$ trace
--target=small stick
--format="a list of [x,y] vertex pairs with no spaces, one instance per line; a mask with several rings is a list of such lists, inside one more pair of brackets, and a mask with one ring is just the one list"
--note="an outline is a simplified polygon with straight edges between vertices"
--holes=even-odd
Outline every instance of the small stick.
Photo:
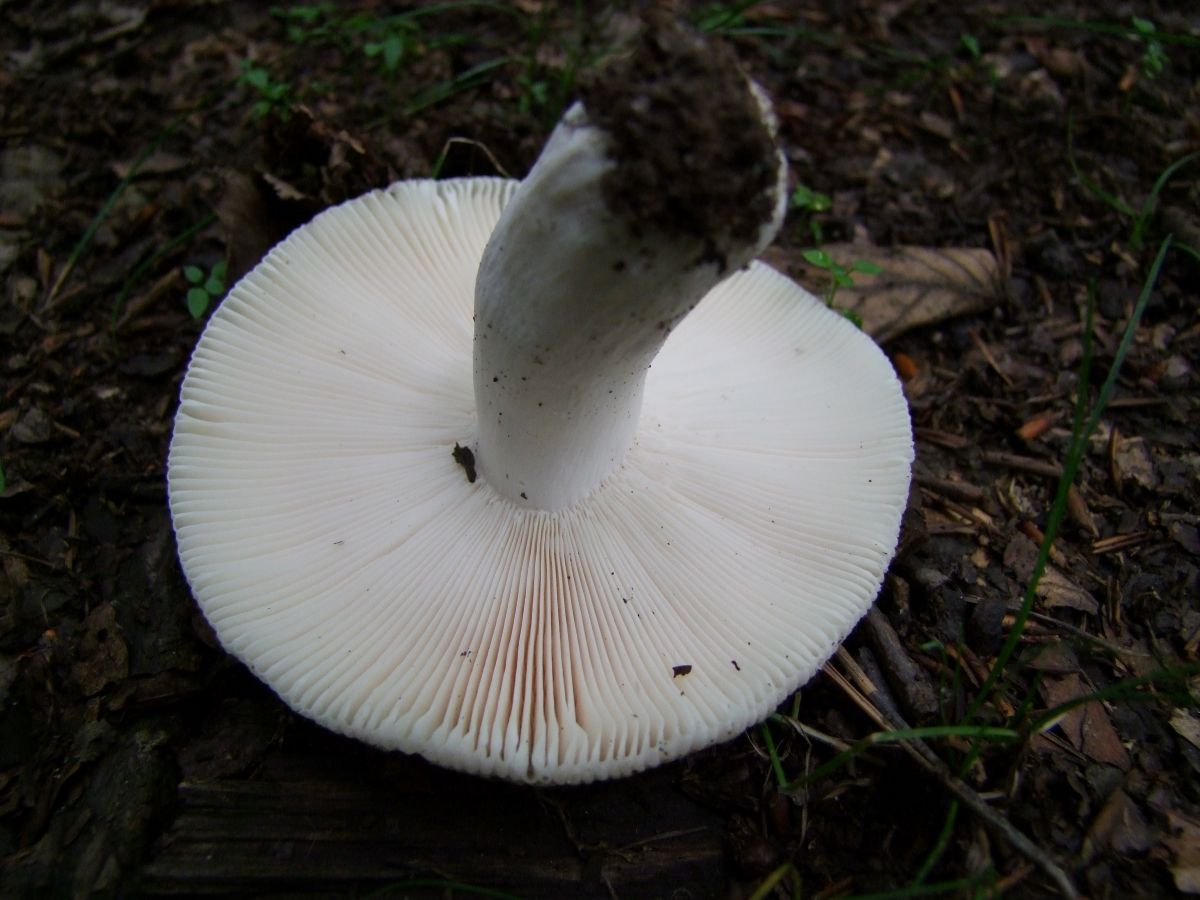
[[[1065,897],[1077,900],[1080,896],[1069,876],[1053,858],[991,806],[975,791],[958,778],[924,741],[915,739],[899,744],[913,760],[982,821],[984,825],[1000,836],[1012,847],[1038,866],[1056,885]],[[828,665],[823,671],[884,730],[909,729],[908,725],[898,717],[893,724],[843,675]],[[867,685],[871,682],[843,648],[838,649],[838,660],[844,664],[849,660],[848,670],[857,672]]]
[[988,463],[1032,474],[1053,478],[1060,478],[1062,474],[1062,467],[1058,464],[1016,454],[1000,451],[984,451],[981,455],[983,460]]
[[898,693],[901,701],[911,716],[922,719],[935,715],[938,710],[937,698],[923,671],[911,659],[892,625],[878,608],[872,606],[863,622],[869,642],[879,658],[892,689]]
[[946,496],[952,499],[970,503],[981,503],[985,498],[987,493],[984,489],[972,484],[918,473],[914,475],[914,481],[921,487],[934,493]]
[[1006,385],[1011,387],[1013,383],[1010,377],[1001,369],[990,348],[983,340],[977,330],[971,330],[970,336],[991,368],[999,375]]

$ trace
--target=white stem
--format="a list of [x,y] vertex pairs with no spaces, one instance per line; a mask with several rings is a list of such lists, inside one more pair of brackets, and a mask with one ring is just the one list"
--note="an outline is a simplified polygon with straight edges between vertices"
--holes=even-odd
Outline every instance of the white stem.
[[475,303],[474,382],[478,421],[476,464],[481,475],[501,494],[519,505],[548,510],[566,508],[589,494],[619,466],[634,440],[647,370],[671,330],[714,285],[752,259],[772,239],[783,217],[785,169],[780,155],[772,214],[752,240],[738,240],[727,234],[699,236],[657,233],[631,224],[610,210],[601,182],[616,164],[607,157],[605,133],[591,124],[578,103],[564,115],[537,162],[506,207],[484,253],[477,280]]

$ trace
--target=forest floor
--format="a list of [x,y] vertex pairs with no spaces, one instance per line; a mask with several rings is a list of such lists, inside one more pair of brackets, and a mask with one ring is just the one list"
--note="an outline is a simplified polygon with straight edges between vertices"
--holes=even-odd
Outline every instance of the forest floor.
[[[821,293],[831,265],[867,262],[833,301],[857,312],[896,366],[911,405],[917,445],[914,485],[897,555],[876,608],[835,659],[764,727],[638,777],[578,788],[532,789],[463,776],[333,735],[295,715],[215,643],[180,574],[166,503],[164,464],[182,374],[205,320],[229,286],[283,236],[323,208],[400,178],[524,174],[583,72],[602,65],[635,15],[623,5],[461,2],[414,8],[380,2],[272,6],[236,0],[135,2],[0,2],[0,465],[0,893],[6,896],[319,895],[614,897],[1064,896],[1149,897],[1200,892],[1200,603],[1200,15],[1194,2],[1145,3],[919,2],[679,4],[680,15],[729,45],[775,100],[794,191],[788,224],[766,259]],[[1078,404],[1103,404],[1090,435],[1076,424]]]

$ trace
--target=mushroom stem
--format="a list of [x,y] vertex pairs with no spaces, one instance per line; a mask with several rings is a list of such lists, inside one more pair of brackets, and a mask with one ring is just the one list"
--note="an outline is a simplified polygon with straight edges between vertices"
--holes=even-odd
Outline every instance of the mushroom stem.
[[774,143],[773,122],[764,96],[722,54],[715,54],[692,35],[653,32],[618,75],[619,88],[592,89],[563,116],[537,162],[509,202],[484,252],[476,283],[474,381],[478,426],[476,461],[480,474],[502,495],[519,505],[548,510],[562,509],[584,498],[620,465],[634,440],[647,370],[670,332],[713,286],[754,258],[773,239],[784,214],[786,167]]

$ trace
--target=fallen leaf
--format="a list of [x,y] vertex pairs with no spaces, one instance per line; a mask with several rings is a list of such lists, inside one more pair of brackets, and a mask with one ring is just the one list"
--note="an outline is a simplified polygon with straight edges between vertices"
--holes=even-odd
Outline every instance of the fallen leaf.
[[[858,261],[880,267],[880,274],[852,273],[853,285],[838,289],[834,304],[861,316],[864,330],[882,344],[909,330],[988,309],[998,302],[1000,291],[999,269],[992,252],[977,248],[934,248],[911,246],[889,249],[867,244],[829,244],[823,248],[833,260],[847,267]],[[796,275],[814,293],[820,295],[829,280],[828,273],[806,263],[799,251],[776,251],[764,257],[767,262]]]
[[1146,490],[1153,490],[1159,483],[1159,477],[1149,447],[1142,437],[1118,439],[1113,449],[1113,466],[1121,486],[1130,482]]
[[[1114,766],[1124,771],[1129,769],[1131,762],[1127,751],[1121,741],[1103,705],[1098,701],[1090,701],[1067,711],[1057,722],[1057,727],[1075,748],[1094,761]],[[1043,683],[1042,693],[1049,709],[1093,693],[1076,672],[1057,679],[1046,679]]]
[[1200,823],[1174,811],[1168,810],[1167,814],[1169,826],[1172,834],[1163,841],[1175,856],[1174,864],[1170,867],[1177,889],[1184,893],[1200,894]]
[[1137,806],[1123,790],[1118,788],[1110,796],[1094,820],[1080,851],[1081,858],[1088,862],[1107,848],[1120,853],[1141,853],[1151,848],[1155,842],[1155,837]]
[[[1094,615],[1100,610],[1098,603],[1090,592],[1079,586],[1052,564],[1047,563],[1036,588],[1036,593],[1047,608],[1071,608]],[[1003,560],[1005,566],[1010,568],[1020,582],[1027,582],[1032,574],[1038,551],[1037,545],[1024,534],[1015,534],[1005,549]]]
[[270,185],[280,199],[286,201],[305,201],[310,199],[308,195],[286,181],[268,172],[264,172],[260,175],[266,183]]
[[1182,738],[1200,750],[1200,720],[1189,711],[1178,707],[1173,713],[1170,719],[1170,725]]

